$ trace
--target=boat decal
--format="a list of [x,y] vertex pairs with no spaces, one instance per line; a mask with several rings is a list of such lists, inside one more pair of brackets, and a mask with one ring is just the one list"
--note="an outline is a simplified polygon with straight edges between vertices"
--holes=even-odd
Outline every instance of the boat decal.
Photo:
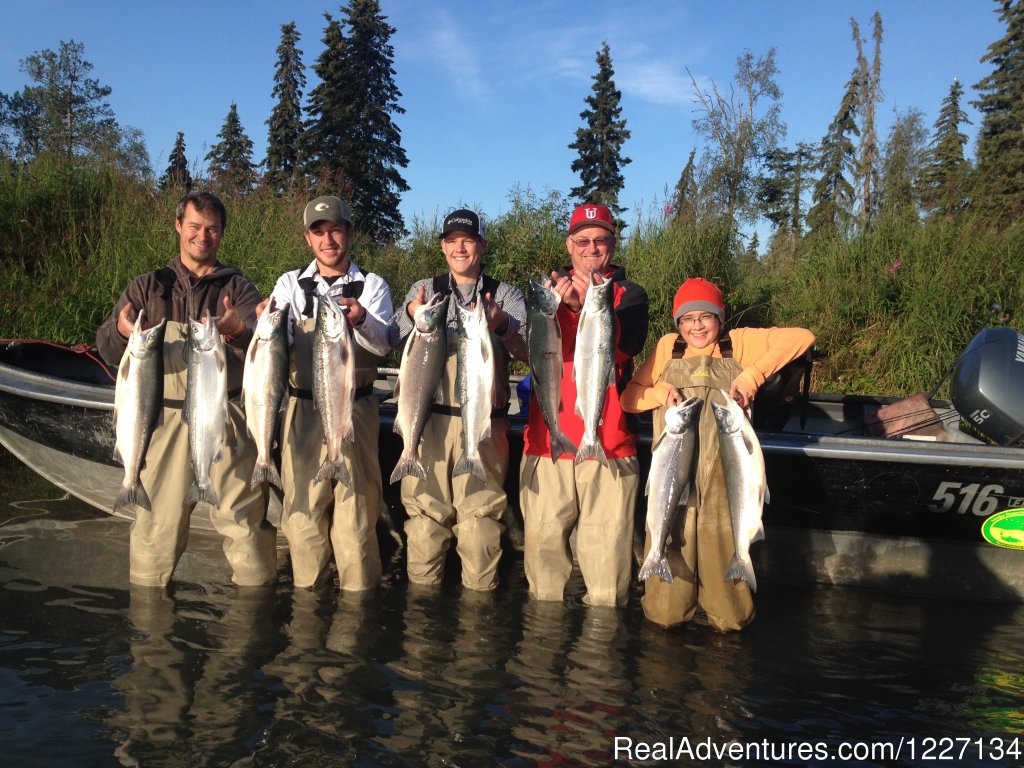
[[984,521],[981,527],[982,537],[991,544],[1008,549],[1024,550],[1024,508],[1014,508],[1005,510],[991,516]]
[[987,517],[995,513],[999,505],[999,497],[1004,496],[1004,487],[997,484],[964,483],[952,481],[944,481],[938,485],[929,504],[930,511],[937,513],[953,512],[963,515],[969,512],[978,517]]

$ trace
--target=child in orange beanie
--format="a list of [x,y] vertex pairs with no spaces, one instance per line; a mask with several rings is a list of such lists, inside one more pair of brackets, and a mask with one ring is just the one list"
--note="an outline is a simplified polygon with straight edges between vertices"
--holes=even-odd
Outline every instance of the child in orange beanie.
[[[690,278],[682,283],[674,296],[673,313],[678,332],[663,336],[628,384],[621,398],[623,410],[634,413],[654,409],[654,437],[664,430],[664,410],[693,396],[703,400],[698,427],[699,454],[688,501],[672,525],[666,555],[673,579],[671,584],[654,575],[646,581],[642,604],[646,618],[667,627],[691,620],[699,606],[705,611],[709,625],[721,631],[739,630],[754,617],[752,593],[746,581],[727,581],[724,576],[735,551],[723,469],[718,447],[718,433],[711,403],[721,401],[723,390],[743,408],[749,408],[761,384],[788,363],[801,357],[814,343],[814,335],[804,328],[739,328],[723,333],[726,310],[722,292],[716,284],[702,278]],[[652,546],[649,534],[645,551]]]

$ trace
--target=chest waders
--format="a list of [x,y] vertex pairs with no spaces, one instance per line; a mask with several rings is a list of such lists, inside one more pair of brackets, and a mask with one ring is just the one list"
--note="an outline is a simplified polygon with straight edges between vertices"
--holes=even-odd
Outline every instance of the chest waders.
[[[289,378],[285,414],[281,431],[282,477],[284,488],[281,528],[288,541],[294,585],[300,588],[311,588],[325,578],[333,555],[341,589],[359,591],[375,587],[383,571],[376,527],[383,513],[380,464],[378,455],[379,407],[372,391],[379,358],[355,342],[356,388],[353,410],[354,442],[345,445],[345,458],[352,481],[351,485],[329,481],[311,484],[327,453],[321,418],[312,396],[313,375],[312,364],[315,318],[299,316],[293,326],[293,339],[289,357]],[[307,312],[312,313],[312,301],[307,301]]]
[[[509,460],[507,405],[510,393],[507,366],[507,353],[499,341],[491,334],[495,364],[494,390],[492,394],[491,435],[479,443],[479,452],[487,477],[482,480],[471,473],[452,476],[452,471],[464,453],[461,412],[455,386],[457,371],[457,331],[448,327],[448,353],[440,386],[440,395],[424,428],[420,448],[420,458],[427,471],[426,481],[409,474],[401,479],[401,499],[408,516],[405,526],[407,542],[407,574],[410,582],[437,587],[442,582],[446,555],[454,536],[461,563],[463,587],[485,592],[497,587],[503,525],[499,521],[508,506],[504,486]],[[485,275],[484,292],[496,293],[498,283]],[[435,278],[434,291],[448,290],[447,274],[442,282]],[[450,312],[456,311],[453,300]]]
[[[187,329],[184,323],[167,322],[164,343],[164,405],[161,422],[154,432],[147,454],[143,480],[153,503],[152,513],[138,513],[130,535],[130,581],[136,585],[166,586],[186,547],[192,509],[182,504],[194,477],[189,448],[188,426],[182,420],[187,378]],[[276,576],[275,532],[265,519],[267,499],[263,488],[252,490],[246,477],[250,478],[256,458],[256,447],[247,434],[241,408],[233,401],[228,404],[229,422],[221,459],[211,466],[211,481],[221,502],[218,507],[207,506],[212,525],[224,538],[224,552],[232,570],[232,580],[242,586],[255,586],[271,583]],[[233,394],[241,385],[241,368],[229,364],[228,389]]]
[[[720,457],[717,427],[711,401],[722,402],[721,390],[727,391],[742,367],[731,356],[718,358],[709,355],[687,358],[674,356],[665,367],[659,380],[677,387],[685,398],[697,396],[703,400],[699,421],[697,463],[694,483],[689,502],[681,510],[671,529],[671,540],[665,550],[675,582],[668,584],[656,576],[647,580],[641,603],[646,617],[657,624],[668,627],[691,620],[699,605],[706,612],[709,624],[720,630],[738,630],[748,623],[754,616],[752,595],[745,582],[726,582],[724,575],[735,550],[723,468]],[[659,435],[664,426],[664,408],[657,408],[653,416],[653,435]],[[649,533],[645,545],[645,554],[651,545]]]

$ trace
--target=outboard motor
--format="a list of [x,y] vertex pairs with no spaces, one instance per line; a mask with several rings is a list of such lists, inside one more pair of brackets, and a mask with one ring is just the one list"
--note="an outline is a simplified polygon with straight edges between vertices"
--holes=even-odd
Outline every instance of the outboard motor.
[[961,355],[953,371],[950,387],[952,402],[962,418],[961,430],[996,445],[1015,445],[1024,442],[1024,334],[1007,327],[994,327],[983,330],[975,336]]

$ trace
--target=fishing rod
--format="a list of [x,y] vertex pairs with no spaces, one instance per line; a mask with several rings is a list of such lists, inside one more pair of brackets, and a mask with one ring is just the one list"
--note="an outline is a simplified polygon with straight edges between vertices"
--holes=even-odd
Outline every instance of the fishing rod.
[[[957,357],[944,373],[931,390],[927,394],[926,399],[930,401],[934,397],[938,390],[956,367],[962,360],[970,344]],[[1003,310],[1003,306],[997,302],[992,302],[989,306],[989,314],[985,320],[974,333],[974,337],[991,323],[996,314]]]

